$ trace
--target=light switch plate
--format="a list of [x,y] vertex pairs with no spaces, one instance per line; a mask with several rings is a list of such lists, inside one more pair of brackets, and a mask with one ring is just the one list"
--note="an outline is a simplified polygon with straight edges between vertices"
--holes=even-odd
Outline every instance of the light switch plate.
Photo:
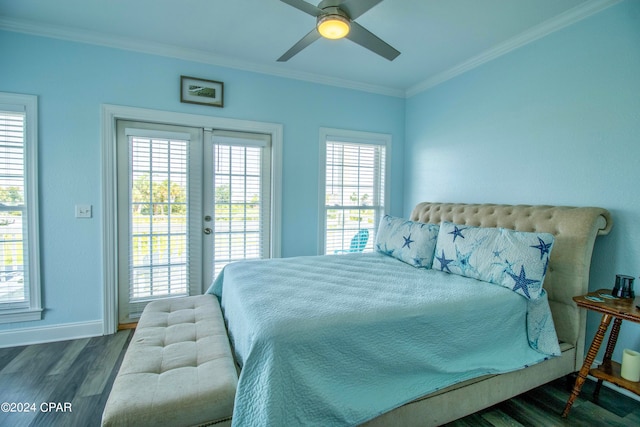
[[79,204],[75,206],[75,217],[78,218],[91,218],[92,216],[92,205],[83,204]]

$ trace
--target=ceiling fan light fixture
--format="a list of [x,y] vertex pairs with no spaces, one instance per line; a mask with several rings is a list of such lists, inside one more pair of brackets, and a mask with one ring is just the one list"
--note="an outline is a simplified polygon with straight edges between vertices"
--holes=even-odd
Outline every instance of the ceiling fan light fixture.
[[340,39],[345,37],[349,34],[350,28],[350,24],[348,19],[338,14],[330,14],[318,18],[317,25],[317,29],[320,35],[328,39]]

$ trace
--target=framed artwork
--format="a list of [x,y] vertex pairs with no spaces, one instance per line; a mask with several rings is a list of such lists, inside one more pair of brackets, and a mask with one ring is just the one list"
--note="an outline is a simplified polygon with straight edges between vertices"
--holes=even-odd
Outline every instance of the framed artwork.
[[180,101],[184,103],[189,103],[213,106],[218,107],[223,107],[223,83],[218,81],[209,80],[185,76],[181,76],[180,79],[181,84]]

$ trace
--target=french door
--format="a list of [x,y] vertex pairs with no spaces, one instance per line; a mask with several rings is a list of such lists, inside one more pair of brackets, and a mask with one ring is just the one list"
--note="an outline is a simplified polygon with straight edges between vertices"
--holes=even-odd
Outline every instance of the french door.
[[268,135],[119,120],[116,127],[117,138],[118,272],[118,317],[121,324],[135,322],[147,303],[157,299],[201,294],[226,264],[235,260],[270,257],[270,139]]

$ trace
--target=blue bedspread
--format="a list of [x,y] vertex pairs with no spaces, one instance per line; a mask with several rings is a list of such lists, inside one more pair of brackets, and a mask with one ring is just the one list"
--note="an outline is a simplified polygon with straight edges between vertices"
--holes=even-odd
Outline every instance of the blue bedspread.
[[[542,361],[548,356],[531,348],[527,334],[527,299],[503,287],[438,271],[415,268],[393,258],[377,253],[369,253],[238,262],[227,266],[208,290],[220,298],[236,357],[242,367],[237,390],[233,420],[233,426],[347,426],[356,425],[421,396],[455,383],[486,374],[508,372]],[[549,315],[547,299],[536,303],[535,310]]]

